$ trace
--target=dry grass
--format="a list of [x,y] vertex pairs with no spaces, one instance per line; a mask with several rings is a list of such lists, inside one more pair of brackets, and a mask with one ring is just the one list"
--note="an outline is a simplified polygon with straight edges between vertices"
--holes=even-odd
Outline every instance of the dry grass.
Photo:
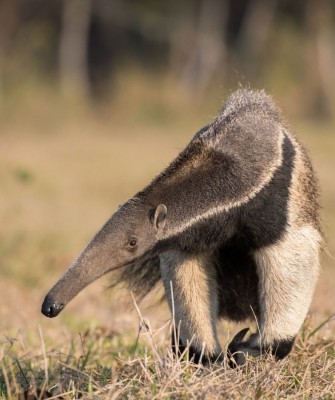
[[[335,325],[334,320],[330,320],[318,329],[319,325],[334,313],[335,295],[334,259],[326,253],[324,267],[307,322],[290,357],[277,364],[271,358],[251,359],[244,368],[232,370],[223,365],[199,367],[186,360],[173,360],[168,346],[169,314],[166,304],[154,307],[148,302],[140,307],[145,317],[139,319],[133,308],[124,307],[126,303],[132,303],[129,293],[102,291],[105,281],[95,283],[78,296],[57,319],[49,320],[40,315],[40,307],[45,293],[80,251],[90,237],[118,205],[140,189],[174,157],[197,129],[210,120],[220,102],[208,112],[199,108],[187,109],[188,117],[179,112],[183,108],[170,93],[164,94],[170,104],[166,109],[160,97],[163,91],[150,90],[143,104],[135,96],[140,89],[132,88],[108,109],[101,109],[96,113],[74,110],[69,116],[63,108],[52,109],[47,100],[31,104],[16,119],[13,111],[2,121],[0,155],[0,290],[1,296],[0,319],[1,323],[0,354],[0,397],[14,399],[30,386],[40,388],[52,395],[67,398],[183,398],[280,398],[333,399],[335,391]],[[333,157],[335,150],[332,125],[296,123],[300,136],[310,149],[323,189],[323,215],[328,243],[327,253],[335,254],[335,187],[333,183]],[[221,323],[220,337],[223,347],[238,327]],[[137,344],[138,325],[143,327]],[[134,103],[126,103],[133,93]]]
[[[96,399],[140,398],[161,399],[181,399],[185,398],[206,399],[226,398],[237,399],[244,398],[251,399],[265,398],[332,399],[335,392],[335,341],[323,338],[320,334],[321,326],[332,323],[330,319],[314,329],[306,325],[301,332],[291,357],[276,363],[269,355],[258,359],[249,358],[244,368],[230,369],[226,364],[203,367],[190,362],[185,356],[175,360],[167,346],[166,334],[169,329],[167,324],[157,331],[152,330],[148,321],[140,316],[140,340],[129,346],[122,337],[114,332],[97,330],[80,335],[78,340],[73,340],[69,349],[57,348],[46,349],[41,332],[41,347],[29,352],[19,339],[2,343],[2,353],[1,394],[7,398],[14,399],[21,393],[21,398],[26,399],[28,393],[35,394],[38,387],[40,397],[76,399],[80,397]],[[119,348],[121,352],[115,353],[114,348]],[[31,399],[39,397],[36,393]]]

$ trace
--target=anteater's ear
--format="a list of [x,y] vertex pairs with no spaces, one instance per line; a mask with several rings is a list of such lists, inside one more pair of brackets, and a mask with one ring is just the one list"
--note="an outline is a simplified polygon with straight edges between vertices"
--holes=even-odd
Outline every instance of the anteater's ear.
[[153,222],[154,225],[156,229],[159,229],[163,227],[165,223],[167,212],[167,207],[163,204],[159,204],[154,211]]

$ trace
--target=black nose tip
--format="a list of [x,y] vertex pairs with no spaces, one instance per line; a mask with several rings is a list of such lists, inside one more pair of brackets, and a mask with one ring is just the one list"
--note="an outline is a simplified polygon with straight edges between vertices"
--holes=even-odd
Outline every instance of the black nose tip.
[[56,317],[62,310],[63,309],[65,305],[63,303],[59,303],[52,298],[48,296],[47,295],[42,305],[42,307],[41,312],[46,316],[50,318]]

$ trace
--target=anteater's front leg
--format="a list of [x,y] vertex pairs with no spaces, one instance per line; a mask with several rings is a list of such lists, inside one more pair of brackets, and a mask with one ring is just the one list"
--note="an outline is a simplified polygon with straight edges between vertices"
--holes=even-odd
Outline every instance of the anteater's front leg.
[[260,318],[258,322],[259,332],[250,336],[249,340],[232,343],[229,349],[236,363],[241,366],[245,361],[245,354],[256,355],[271,352],[277,360],[282,359],[290,353],[296,336],[306,316],[312,297],[317,279],[319,266],[319,252],[321,240],[319,232],[309,225],[294,229],[292,228],[276,243],[258,250],[254,255],[259,276],[259,294]]
[[218,303],[217,286],[215,268],[207,256],[197,255],[174,251],[168,251],[160,254],[160,263],[161,273],[170,308],[174,316],[175,328],[172,333],[172,345],[177,354],[183,352],[188,346],[190,356],[196,362],[202,362],[215,361],[222,358],[221,349],[217,337],[216,327],[218,311]]

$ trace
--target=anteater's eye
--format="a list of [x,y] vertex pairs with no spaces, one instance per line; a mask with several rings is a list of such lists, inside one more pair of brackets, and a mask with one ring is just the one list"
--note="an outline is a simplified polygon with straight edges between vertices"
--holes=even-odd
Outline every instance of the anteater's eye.
[[137,239],[135,238],[131,238],[128,243],[128,246],[133,249],[134,248],[137,246]]

